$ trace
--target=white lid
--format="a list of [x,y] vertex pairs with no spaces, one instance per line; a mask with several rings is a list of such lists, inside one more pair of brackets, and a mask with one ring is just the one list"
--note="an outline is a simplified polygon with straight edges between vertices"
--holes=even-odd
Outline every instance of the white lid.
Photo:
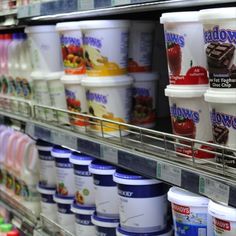
[[85,215],[91,215],[95,212],[96,208],[95,206],[80,205],[80,204],[74,202],[71,206],[71,210],[73,213]]
[[92,223],[97,226],[108,228],[116,228],[119,224],[119,219],[108,218],[102,217],[97,215],[95,211],[94,214],[92,216]]
[[50,152],[52,148],[52,145],[51,147],[49,146],[38,146],[37,144],[37,149],[40,151],[46,151]]
[[63,72],[59,71],[61,72],[53,72],[45,74],[45,78],[49,81],[50,80],[57,80],[61,79],[61,78],[63,74]]
[[159,74],[156,72],[141,72],[139,73],[129,73],[130,76],[134,78],[134,82],[142,82],[153,81],[157,81],[159,78]]
[[69,198],[68,196],[67,198],[65,197],[61,198],[63,197],[58,197],[56,193],[55,195],[54,193],[53,198],[56,203],[67,204],[72,204],[73,202],[73,197]]
[[87,77],[86,74],[76,75],[70,75],[64,74],[61,78],[62,83],[65,84],[81,84],[81,80]]
[[202,97],[206,91],[208,87],[209,86],[196,85],[196,86],[178,85],[168,85],[166,89],[165,90],[165,95],[169,97],[178,97],[183,98],[198,97]]
[[205,101],[213,103],[224,103],[236,104],[236,90],[232,91],[227,91],[229,90],[228,88],[226,92],[225,90],[212,89],[208,89],[204,95]]
[[57,23],[56,26],[56,31],[60,31],[73,30],[80,30],[81,28],[81,23],[77,21],[72,21],[74,22],[69,22]]
[[96,159],[94,161],[93,160],[89,166],[89,169],[90,173],[94,174],[103,175],[113,175],[116,170],[116,167],[112,165]]
[[[199,20],[203,21],[219,20],[219,21],[223,19],[236,19],[236,7],[230,7],[226,8],[218,8],[208,9],[200,10],[199,15]],[[214,23],[213,21],[212,23]]]
[[208,205],[209,199],[193,193],[177,187],[171,187],[169,191],[168,192],[168,200],[173,203],[180,205],[186,206],[207,207]]
[[229,221],[233,221],[236,222],[236,208],[231,207],[222,205],[214,202],[211,199],[209,202],[208,210],[209,214],[216,218]]
[[74,152],[72,153],[71,154],[70,159],[70,163],[77,165],[89,165],[95,158],[86,154],[82,153]]
[[81,84],[82,82],[82,86],[87,87],[110,87],[123,86],[127,86],[132,84],[133,82],[133,78],[129,76],[125,75],[121,75],[123,76],[114,76],[96,77],[89,77],[82,79]]
[[45,76],[46,74],[42,72],[38,71],[35,71],[30,74],[30,78],[34,80],[45,80]]
[[57,189],[53,189],[45,188],[44,187],[40,185],[41,186],[37,185],[37,191],[42,194],[52,195],[55,194],[56,190]]
[[71,151],[69,149],[56,145],[54,145],[51,151],[51,155],[54,157],[59,158],[69,158],[71,154]]
[[160,19],[160,23],[164,24],[167,23],[173,23],[190,22],[198,22],[199,20],[199,12],[197,11],[189,11],[185,12],[179,12],[167,13],[163,13]]
[[42,25],[38,26],[30,26],[25,28],[25,33],[29,34],[32,33],[38,33],[51,32],[55,32],[56,27],[54,26],[56,25]]
[[91,20],[87,21],[81,21],[80,24],[81,28],[85,30],[88,29],[97,29],[114,28],[126,28],[130,27],[130,21],[126,20]]

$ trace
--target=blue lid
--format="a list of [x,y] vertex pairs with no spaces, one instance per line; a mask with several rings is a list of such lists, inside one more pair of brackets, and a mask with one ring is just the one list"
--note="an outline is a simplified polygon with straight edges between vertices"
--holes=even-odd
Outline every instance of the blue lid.
[[130,179],[135,180],[150,179],[143,176],[137,174],[127,170],[121,169],[123,168],[118,168],[114,174],[117,177],[123,179]]
[[90,163],[90,168],[100,170],[115,170],[116,168],[116,167],[112,165],[107,163],[100,160],[95,159],[97,160],[92,161],[91,165]]
[[98,217],[97,212],[94,212],[93,217],[94,220],[106,223],[119,223],[120,219],[119,221],[119,218],[111,218],[103,217],[99,215]]
[[59,158],[69,158],[71,153],[71,150],[68,149],[58,145],[54,145],[51,151],[51,155],[54,157]]
[[55,190],[56,189],[56,185],[55,187],[51,187],[47,186],[43,183],[40,181],[39,180],[38,187],[44,189],[51,191]]
[[21,37],[20,33],[13,33],[12,36],[13,41],[15,39],[20,39]]
[[73,208],[80,210],[91,210],[95,211],[96,210],[96,206],[94,205],[83,205],[79,204],[74,200],[73,204],[72,205]]
[[65,204],[72,204],[74,198],[73,196],[69,197],[71,196],[62,196],[57,193],[55,193],[53,197],[54,197],[54,201],[58,203]]
[[84,164],[85,166],[85,164],[89,165],[95,158],[86,154],[77,152],[72,152],[70,158],[70,162],[74,164],[82,165]]

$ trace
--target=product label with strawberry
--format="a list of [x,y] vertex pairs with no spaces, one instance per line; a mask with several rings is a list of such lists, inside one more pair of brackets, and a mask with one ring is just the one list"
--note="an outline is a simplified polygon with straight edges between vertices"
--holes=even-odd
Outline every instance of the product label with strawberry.
[[204,45],[202,34],[202,25],[197,23],[193,24],[189,23],[183,24],[164,24],[165,32],[165,39],[167,51],[168,66],[169,70],[170,84],[181,85],[187,85],[208,84],[208,80],[206,66],[206,60],[203,49]]

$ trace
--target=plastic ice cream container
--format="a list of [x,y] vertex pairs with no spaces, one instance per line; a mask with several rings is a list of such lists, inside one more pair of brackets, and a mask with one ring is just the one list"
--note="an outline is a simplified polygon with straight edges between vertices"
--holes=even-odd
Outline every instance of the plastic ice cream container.
[[80,205],[74,202],[72,206],[71,205],[71,210],[75,215],[75,227],[76,235],[79,236],[84,236],[91,235],[91,236],[96,234],[96,230],[94,225],[93,225],[91,217],[92,217],[92,215],[95,211],[95,206],[90,206]]
[[[82,80],[82,84],[85,88],[86,92],[86,97],[89,111],[90,115],[101,118],[110,119],[108,120],[125,123],[130,123],[130,117],[132,102],[132,90],[131,88],[133,80],[131,77],[124,75],[126,76],[100,77],[88,77]],[[119,126],[115,124],[107,122],[103,122],[103,130],[101,130],[101,123],[96,124],[96,122],[89,127],[95,132],[99,135],[103,135],[107,137],[120,135]],[[126,135],[128,133],[122,130],[122,135]],[[125,127],[120,127],[121,129],[125,129]]]
[[87,72],[88,76],[108,76],[121,75],[127,73],[128,61],[128,42],[129,28],[130,24],[129,21],[123,20],[92,20],[90,21],[85,21],[81,22],[81,26],[83,34],[83,41],[84,57],[86,64]]
[[154,36],[155,22],[153,21],[131,21],[131,24],[129,38],[129,53],[128,70],[130,73],[133,72],[147,72],[151,71],[152,67],[152,55]]
[[[228,146],[228,147],[236,149],[236,141],[235,143],[236,137],[236,91],[231,90],[231,91],[224,92],[224,90],[212,89],[208,89],[205,95],[205,101],[208,102],[209,106],[211,122],[212,127],[213,139],[215,143]],[[232,171],[236,172],[236,159],[229,158],[224,156],[224,162],[227,166],[232,168],[227,169]],[[225,150],[225,154],[228,154],[236,157],[236,152],[230,152]],[[223,161],[221,156],[217,156],[215,161],[222,163]]]
[[206,59],[204,51],[204,41],[202,35],[203,27],[201,22],[199,22],[199,11],[192,11],[190,12],[181,12],[165,13],[161,16],[160,20],[163,25],[164,23],[165,38],[167,54],[169,73],[170,84],[179,85],[191,85],[208,84],[208,79],[206,65]]
[[[169,97],[169,101],[171,118],[173,134],[181,136],[188,138],[200,140],[210,142],[213,140],[210,121],[210,117],[207,104],[204,100],[204,96],[203,96],[207,89],[207,86],[194,86],[169,85],[165,90],[165,95]],[[179,140],[180,146],[178,143],[176,146],[176,151],[183,154],[191,156],[193,155],[197,158],[214,158],[213,154],[206,152],[202,150],[193,150],[191,146],[192,142],[191,141]],[[202,145],[194,143],[194,149],[197,148],[212,150],[211,146]]]
[[117,187],[115,182],[113,180],[113,175],[116,169],[116,167],[102,161],[98,160],[93,160],[89,166],[89,171],[93,174],[93,178],[95,191],[95,202],[97,214],[100,216],[111,218],[119,218],[118,199]]
[[46,72],[44,73],[51,72],[62,71],[62,65],[60,47],[60,41],[59,36],[56,31],[54,25],[43,25],[39,26],[33,26],[27,27],[25,28],[25,32],[28,36],[28,38],[30,46],[30,50],[33,68],[33,71],[41,71]]
[[176,235],[183,236],[183,235],[188,236],[207,236],[207,231],[208,205],[209,199],[201,196],[182,189],[175,187],[171,187],[168,193],[168,200],[171,202],[173,219]]
[[122,229],[133,232],[139,233],[143,233],[159,231],[165,229],[167,225],[167,202],[165,185],[160,181],[154,179],[150,179],[122,169],[118,169],[113,176],[113,180],[118,184],[119,206],[120,224]]
[[76,232],[75,231],[75,218],[74,214],[71,210],[71,205],[73,202],[73,198],[64,198],[60,197],[56,194],[55,196],[54,194],[54,200],[57,204],[57,214],[58,224],[62,226],[64,228],[72,233]]
[[[61,79],[62,83],[64,84],[66,97],[67,105],[67,109],[70,111],[86,114],[88,113],[88,109],[84,87],[82,87],[81,83],[81,79],[86,78],[86,75],[64,75]],[[72,125],[73,125],[80,130],[84,130],[86,125],[87,127],[89,123],[88,124],[87,118],[77,115],[70,117],[70,121]]]
[[236,27],[235,23],[236,17],[236,7],[231,7],[229,8],[220,8],[201,10],[199,14],[200,19],[203,24],[203,35],[205,46],[205,54],[207,62],[209,74],[210,88],[221,89],[225,91],[232,89],[236,90],[236,52],[235,48],[236,46],[235,33]]
[[216,236],[232,236],[236,235],[236,208],[231,207],[222,205],[214,202],[210,200],[208,208],[208,212],[212,217],[212,222],[213,234]]
[[59,31],[63,62],[64,66],[64,70],[66,74],[85,74],[86,70],[85,61],[83,57],[83,40],[82,33],[80,27],[80,22],[64,22],[62,23],[58,23],[56,26],[56,30]]
[[57,193],[59,197],[69,198],[74,197],[75,191],[74,183],[73,168],[73,164],[71,164],[69,160],[71,153],[72,152],[68,149],[60,146],[54,145],[51,154],[55,159],[56,173],[57,189]]
[[158,73],[152,72],[143,72],[141,73],[130,73],[130,76],[134,77],[133,94],[133,106],[132,114],[131,123],[135,125],[147,128],[154,128],[157,120],[156,102],[157,100],[157,93]]
[[74,152],[73,152],[70,157],[70,161],[73,165],[74,171],[74,180],[76,193],[75,191],[75,202],[81,205],[95,205],[95,199],[94,190],[93,179],[92,175],[89,171],[89,165],[94,159],[94,158],[88,155],[82,153]]
[[119,218],[111,218],[103,217],[99,215],[95,212],[92,216],[92,222],[95,226],[96,230],[96,235],[111,236],[116,236],[116,228],[118,227],[119,223]]

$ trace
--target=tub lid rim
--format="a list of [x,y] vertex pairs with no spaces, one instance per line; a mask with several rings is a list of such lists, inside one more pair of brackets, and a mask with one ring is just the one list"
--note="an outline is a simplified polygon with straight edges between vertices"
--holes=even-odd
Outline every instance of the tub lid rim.
[[116,28],[126,28],[130,27],[130,21],[128,20],[85,20],[87,21],[82,21],[80,22],[80,26],[82,30],[93,29],[99,29]]
[[56,31],[64,31],[75,30],[80,31],[81,29],[81,22],[77,21],[70,21],[72,22],[67,22],[57,23],[56,26]]
[[225,91],[214,89],[208,89],[204,95],[205,101],[212,103],[225,103],[236,104],[236,89],[233,90],[235,91]]
[[199,22],[199,12],[197,11],[187,11],[183,12],[179,12],[163,13],[160,19],[160,23],[163,24],[167,23],[171,23],[176,24],[174,23],[193,22]]

